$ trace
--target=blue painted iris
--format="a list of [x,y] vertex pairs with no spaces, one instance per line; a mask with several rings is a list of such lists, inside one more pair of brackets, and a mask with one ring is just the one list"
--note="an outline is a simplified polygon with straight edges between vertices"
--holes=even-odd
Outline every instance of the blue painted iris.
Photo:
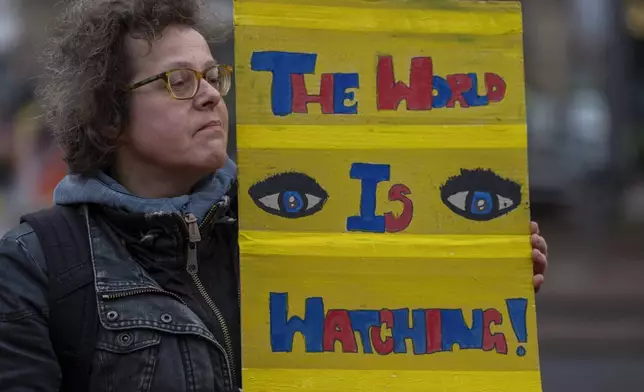
[[441,198],[444,204],[455,213],[470,220],[481,221],[491,220],[508,213],[517,208],[521,201],[521,187],[518,183],[501,177],[490,170],[480,169],[470,170],[462,168],[460,175],[449,178],[441,188]]
[[257,206],[268,213],[289,219],[300,218],[314,214],[321,210],[328,197],[327,192],[312,178],[305,174],[296,172],[287,172],[274,175],[250,187],[248,193]]

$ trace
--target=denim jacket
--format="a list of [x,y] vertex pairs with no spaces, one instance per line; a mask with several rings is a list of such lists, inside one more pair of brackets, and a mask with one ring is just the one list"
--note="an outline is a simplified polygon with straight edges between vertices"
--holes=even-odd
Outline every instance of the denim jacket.
[[[135,214],[99,207],[88,209],[87,225],[95,278],[96,297],[100,322],[94,351],[89,390],[93,392],[114,391],[231,392],[240,389],[240,353],[237,224],[227,213],[230,200],[225,198],[212,208],[212,213],[198,226],[193,215],[182,216],[176,213]],[[60,383],[60,368],[49,337],[48,324],[48,277],[42,249],[32,228],[25,222],[0,239],[0,391],[58,391]]]

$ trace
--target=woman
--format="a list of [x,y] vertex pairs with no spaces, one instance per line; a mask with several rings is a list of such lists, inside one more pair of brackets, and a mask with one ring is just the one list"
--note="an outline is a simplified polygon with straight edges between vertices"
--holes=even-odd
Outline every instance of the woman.
[[[87,347],[91,356],[87,377],[70,375],[69,367],[84,365],[65,361],[65,346],[55,342],[49,305],[50,283],[47,261],[42,242],[30,223],[24,223],[3,237],[0,247],[0,391],[24,390],[57,391],[62,383],[68,389],[98,391],[237,391],[241,386],[240,314],[238,291],[237,225],[235,220],[236,166],[227,156],[228,114],[223,97],[230,89],[231,67],[216,64],[206,40],[212,36],[203,26],[217,25],[206,19],[206,9],[195,0],[77,0],[63,16],[46,58],[47,81],[42,90],[51,126],[64,152],[70,173],[58,186],[54,196],[56,206],[68,206],[83,217],[91,251],[92,281],[96,281],[95,294],[83,304],[97,304],[98,322],[96,336]],[[540,287],[547,262],[545,242],[533,224],[534,288]]]

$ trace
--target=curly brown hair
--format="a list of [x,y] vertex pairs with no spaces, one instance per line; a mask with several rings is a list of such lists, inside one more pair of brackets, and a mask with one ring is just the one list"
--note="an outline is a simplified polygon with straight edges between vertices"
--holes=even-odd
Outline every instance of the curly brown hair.
[[44,67],[43,80],[38,92],[46,113],[46,121],[63,151],[64,158],[71,172],[84,175],[109,166],[113,161],[117,138],[126,127],[129,116],[129,86],[131,75],[129,67],[129,57],[125,46],[126,36],[148,40],[148,45],[160,37],[164,29],[171,25],[187,25],[196,29],[211,43],[220,42],[226,39],[230,31],[203,0],[73,0],[60,16],[41,58]]

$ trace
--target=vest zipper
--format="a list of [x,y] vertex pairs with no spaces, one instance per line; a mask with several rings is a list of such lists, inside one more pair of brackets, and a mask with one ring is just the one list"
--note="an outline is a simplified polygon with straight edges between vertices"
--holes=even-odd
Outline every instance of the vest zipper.
[[[221,327],[224,337],[226,350],[225,351],[228,357],[229,363],[228,363],[231,379],[231,384],[235,386],[236,374],[236,368],[232,340],[230,333],[223,315],[204,287],[198,275],[199,268],[198,264],[197,245],[201,240],[200,230],[195,215],[191,214],[187,214],[184,218],[188,228],[188,233],[189,239],[186,269],[193,281],[202,297],[215,315]],[[207,214],[210,215],[214,208]]]
[[[204,218],[202,222],[202,223],[198,226],[200,230],[209,220],[214,214],[217,209],[217,207],[222,203],[216,203],[208,212]],[[237,283],[237,289],[238,287],[237,294],[238,306],[241,307],[241,285],[239,280]]]

